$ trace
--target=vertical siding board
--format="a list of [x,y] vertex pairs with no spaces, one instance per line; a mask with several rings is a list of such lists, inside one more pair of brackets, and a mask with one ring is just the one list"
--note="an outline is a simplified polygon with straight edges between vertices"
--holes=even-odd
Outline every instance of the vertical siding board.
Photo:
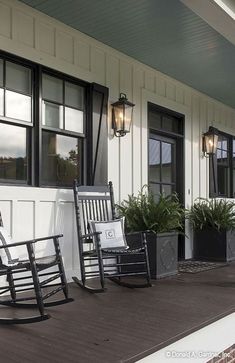
[[[133,130],[131,128],[131,132],[120,139],[120,196],[121,200],[127,197],[132,191],[133,164],[132,163],[132,134]],[[120,61],[120,92],[125,93],[129,101],[132,102],[133,97],[132,72],[132,64],[125,61]]]
[[176,87],[176,102],[182,104],[183,106],[184,102],[184,91],[182,86],[178,85]]
[[145,88],[150,91],[153,92],[155,92],[156,82],[155,73],[151,71],[146,71],[144,72],[145,78]]
[[133,72],[133,101],[135,104],[133,116],[133,132],[132,136],[133,152],[133,170],[132,191],[135,195],[140,191],[142,184],[142,136],[141,129],[142,131],[141,108],[141,90],[144,86],[144,74],[143,70],[137,67],[134,67]]
[[176,88],[175,84],[172,83],[168,81],[166,84],[166,97],[171,100],[175,101],[176,99]]
[[0,35],[5,36],[3,37],[11,38],[12,34],[11,30],[12,28],[12,24],[11,9],[10,7],[2,3],[0,3]]
[[75,63],[74,62],[74,40],[72,36],[68,33],[63,32],[61,31],[57,31],[56,34],[56,54],[58,58],[71,64]]
[[207,160],[202,154],[202,134],[206,131],[208,126],[207,123],[207,105],[205,100],[204,99],[200,99],[200,108],[199,112],[200,112],[199,133],[200,136],[199,141],[199,150],[200,170],[200,197],[207,197],[209,194],[209,186],[207,176]]
[[109,89],[109,97],[110,103],[108,119],[108,156],[109,154],[108,161],[108,179],[114,182],[114,188],[115,200],[119,200],[120,194],[119,196],[120,182],[120,170],[119,166],[120,160],[120,140],[114,136],[111,126],[111,103],[112,103],[118,100],[120,90],[119,87],[120,78],[119,77],[119,60],[115,57],[108,55],[106,61],[106,85]]
[[75,64],[84,69],[89,71],[90,69],[90,45],[87,43],[82,42],[84,41],[76,41],[75,44]]
[[220,129],[221,127],[220,128],[221,122],[221,111],[218,105],[216,104],[214,104],[214,125],[218,128]]
[[93,76],[94,82],[101,83],[99,84],[105,85],[105,67],[106,63],[105,58],[105,53],[100,49],[96,47],[92,46],[91,49],[91,71]]
[[13,10],[13,39],[30,47],[33,48],[35,47],[35,32],[34,19],[32,16],[18,10],[14,9]]
[[166,95],[166,82],[164,78],[158,74],[156,78],[156,93],[161,96],[165,97]]
[[199,124],[199,99],[197,96],[193,96],[192,103],[192,196],[194,201],[199,195],[200,197],[200,182],[199,184],[200,177],[199,160],[200,160],[199,139],[200,139]]
[[36,35],[35,44],[35,48],[42,52],[47,54],[51,56],[55,56],[55,28],[52,26],[46,23],[36,20],[35,24],[36,32],[35,37]]

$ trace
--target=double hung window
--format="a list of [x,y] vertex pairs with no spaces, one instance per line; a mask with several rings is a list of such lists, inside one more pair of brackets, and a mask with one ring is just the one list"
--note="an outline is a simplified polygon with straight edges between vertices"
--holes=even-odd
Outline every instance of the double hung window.
[[6,60],[0,58],[0,117],[1,121],[0,126],[0,179],[9,182],[15,181],[19,183],[25,183],[30,182],[30,153],[31,133],[33,124],[32,120],[33,108],[33,88],[32,90],[33,77],[32,68]]
[[[210,193],[211,197],[235,197],[235,140],[234,136],[230,135],[220,132],[219,135],[216,155],[215,155],[210,159],[210,163],[212,167],[210,169]],[[213,169],[215,171],[213,174]]]
[[[106,88],[98,85],[87,83],[33,63],[17,58],[5,53],[0,53],[0,184],[21,184],[37,186],[71,187],[75,177],[81,183],[106,182],[107,125],[106,121],[108,93]],[[102,176],[98,173],[102,169]]]

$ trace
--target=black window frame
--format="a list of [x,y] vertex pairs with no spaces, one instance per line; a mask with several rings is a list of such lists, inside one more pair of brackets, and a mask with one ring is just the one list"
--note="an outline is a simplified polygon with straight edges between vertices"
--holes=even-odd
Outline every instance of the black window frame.
[[[94,83],[90,83],[64,73],[11,54],[0,50],[0,57],[4,62],[9,61],[24,66],[29,67],[32,71],[32,80],[31,84],[32,90],[32,114],[31,123],[0,116],[0,123],[6,123],[16,125],[27,128],[29,134],[27,147],[28,175],[28,179],[26,183],[22,183],[14,179],[9,181],[5,179],[0,179],[0,185],[4,185],[27,186],[45,188],[58,188],[69,189],[73,186],[53,185],[49,185],[42,183],[42,134],[43,130],[50,132],[54,132],[61,135],[77,138],[82,146],[82,154],[77,175],[81,175],[80,184],[93,184],[95,172],[93,158],[93,149],[98,149],[98,145],[93,145],[93,120],[92,107],[94,92],[98,89],[103,95],[102,101],[106,106],[102,105],[101,109],[107,110],[108,98],[108,88]],[[63,85],[67,82],[84,87],[84,127],[83,134],[63,129],[52,128],[42,124],[42,104],[43,100],[42,93],[42,77],[43,73],[63,80]],[[101,114],[100,120],[103,119]],[[64,106],[67,106],[65,101]],[[98,134],[98,141],[100,136]]]
[[[32,139],[33,139],[34,120],[35,106],[35,70],[36,66],[31,62],[18,57],[14,57],[4,52],[0,51],[0,57],[3,61],[3,82],[4,98],[3,111],[4,115],[0,115],[0,123],[24,128],[26,131],[26,149],[27,171],[27,180],[11,179],[0,179],[0,185],[13,185],[28,186],[32,186],[33,175],[32,162],[32,156],[34,152]],[[22,66],[31,70],[31,122],[25,121],[18,119],[12,118],[5,116],[5,98],[6,90],[15,91],[15,90],[6,87],[6,63],[8,62]],[[25,94],[20,92],[16,92],[20,94]]]
[[[219,131],[219,138],[221,137],[227,140],[227,150],[222,147],[217,146],[217,151],[215,155],[211,155],[209,159],[209,196],[212,198],[216,197],[223,198],[235,198],[235,188],[233,185],[233,172],[235,169],[235,165],[233,165],[233,154],[235,154],[235,149],[233,152],[233,143],[235,140],[235,136],[221,131]],[[223,151],[227,152],[227,163],[221,161],[218,157],[218,152],[222,153]],[[221,182],[223,175],[226,180],[224,180],[224,184],[226,188],[226,192],[222,192],[220,188]],[[223,154],[220,155],[223,156]]]
[[[42,187],[61,188],[66,189],[71,187],[60,185],[53,185],[47,184],[42,181],[42,134],[44,130],[48,132],[60,135],[71,137],[78,139],[81,146],[83,155],[79,161],[79,165],[77,171],[77,176],[80,176],[78,181],[82,184],[86,183],[87,179],[87,173],[85,169],[85,160],[87,156],[90,152],[87,148],[86,138],[90,138],[90,136],[88,124],[92,121],[89,115],[88,110],[90,106],[90,101],[89,92],[90,84],[86,82],[65,74],[61,72],[53,70],[47,67],[41,66],[39,68],[39,89],[38,122],[39,125],[38,130],[39,134],[38,135],[38,169],[37,167],[37,163],[35,163],[36,168],[36,179],[38,186]],[[84,106],[85,110],[84,125],[84,129],[82,134],[64,129],[55,128],[47,126],[42,124],[42,104],[43,100],[42,93],[42,79],[44,73],[52,77],[58,78],[63,81],[63,98],[64,96],[64,86],[66,81],[73,84],[78,85],[84,88],[84,92],[85,102]],[[62,104],[65,106],[65,103]]]

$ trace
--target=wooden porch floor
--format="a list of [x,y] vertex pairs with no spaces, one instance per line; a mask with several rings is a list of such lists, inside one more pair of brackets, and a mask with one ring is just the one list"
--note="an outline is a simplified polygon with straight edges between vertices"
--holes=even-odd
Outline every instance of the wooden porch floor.
[[[182,274],[154,282],[154,287],[145,289],[129,289],[117,286],[110,282],[106,283],[108,288],[107,293],[92,295],[82,290],[73,284],[70,285],[70,295],[76,300],[72,303],[48,309],[52,318],[46,321],[29,325],[0,326],[1,362],[13,363],[99,363],[134,362],[155,351],[212,322],[230,313],[235,311],[235,262],[227,266],[196,274]],[[0,313],[4,313],[5,307],[0,309]]]

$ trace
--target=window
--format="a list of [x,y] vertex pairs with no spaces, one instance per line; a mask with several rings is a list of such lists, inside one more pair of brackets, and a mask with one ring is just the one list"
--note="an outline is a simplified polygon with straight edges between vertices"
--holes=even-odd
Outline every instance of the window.
[[28,184],[30,183],[30,144],[32,125],[32,81],[33,77],[31,68],[4,59],[0,59],[0,116],[2,123],[0,123],[0,179],[10,183],[14,182]]
[[41,185],[71,186],[71,183],[76,176],[82,183],[81,169],[82,151],[82,142],[85,132],[85,125],[84,127],[86,113],[85,112],[85,87],[51,75],[44,73],[42,75],[42,163]]
[[0,128],[0,179],[3,179],[7,181],[17,180],[19,182],[26,182],[27,180],[28,163],[27,158],[27,129],[23,127],[18,127],[14,125],[10,125],[1,123]]
[[151,103],[149,103],[148,106],[149,143],[148,148],[149,180],[148,182],[154,195],[158,196],[160,192],[170,196],[173,192],[177,192],[180,197],[183,193],[183,184],[182,180],[183,174],[183,129],[184,119],[182,115],[167,109]]
[[107,137],[106,110],[108,98],[107,88],[97,85],[95,86],[68,76],[2,52],[0,52],[0,183],[9,184],[13,183],[40,186],[72,187],[73,179],[77,177],[80,183],[94,183],[107,181],[107,144]]
[[210,159],[210,196],[213,197],[217,196],[226,197],[234,197],[235,195],[235,142],[235,138],[231,135],[220,133],[219,135],[216,155]]

